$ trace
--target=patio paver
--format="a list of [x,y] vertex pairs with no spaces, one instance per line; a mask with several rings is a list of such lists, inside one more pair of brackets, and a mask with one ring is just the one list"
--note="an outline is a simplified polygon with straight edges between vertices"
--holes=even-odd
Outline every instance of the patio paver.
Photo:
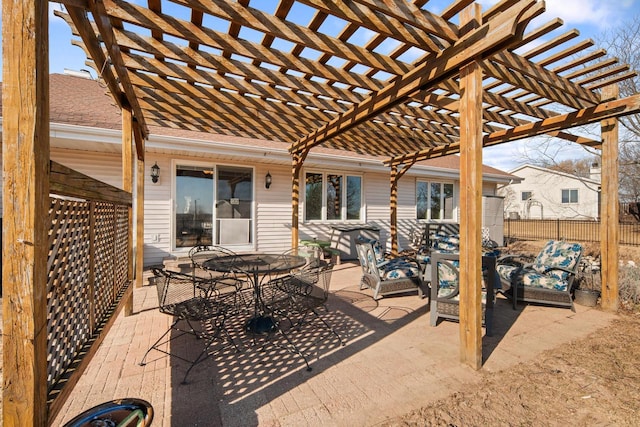
[[[457,323],[445,321],[434,327],[429,326],[427,299],[419,299],[415,293],[373,301],[370,290],[359,291],[360,266],[345,261],[333,272],[329,302],[331,323],[348,343],[342,348],[334,336],[315,346],[303,340],[297,344],[318,352],[321,358],[312,358],[312,372],[307,372],[301,358],[270,344],[261,352],[243,333],[241,319],[229,323],[235,339],[242,339],[243,352],[237,353],[231,348],[223,349],[193,369],[186,385],[180,384],[187,366],[183,361],[173,360],[158,352],[151,352],[147,366],[138,365],[145,351],[169,325],[170,317],[158,313],[155,288],[147,285],[134,291],[134,316],[120,316],[52,426],[59,426],[80,412],[102,402],[122,397],[138,397],[149,401],[155,409],[154,426],[300,426],[304,425],[367,426],[398,416],[478,382],[484,374],[499,371],[534,358],[543,351],[582,337],[608,324],[616,315],[578,306],[576,314],[567,309],[527,305],[514,311],[508,301],[499,299],[495,311],[494,336],[483,338],[484,366],[479,372],[459,363],[459,328]],[[197,341],[188,336],[191,341],[178,344],[181,351],[197,351]]]

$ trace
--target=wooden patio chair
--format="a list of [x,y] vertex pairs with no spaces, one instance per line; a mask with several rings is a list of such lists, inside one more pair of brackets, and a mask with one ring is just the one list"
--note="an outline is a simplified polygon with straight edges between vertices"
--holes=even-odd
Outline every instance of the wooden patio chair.
[[373,290],[373,298],[376,300],[384,296],[412,291],[416,291],[421,299],[423,296],[423,288],[422,275],[420,267],[416,261],[408,257],[385,258],[380,248],[378,241],[367,239],[358,239],[356,245],[358,256],[362,270],[362,275],[360,283],[360,289],[369,288]]
[[568,307],[575,311],[572,294],[574,281],[580,262],[583,248],[580,244],[563,241],[549,240],[534,259],[520,255],[505,255],[498,260],[497,271],[502,284],[501,293],[512,299],[514,310],[518,300],[529,302]]
[[[460,271],[459,254],[433,252],[431,260],[431,286],[430,309],[430,326],[436,326],[439,318],[454,320],[459,320],[459,296],[460,282],[459,277]],[[496,285],[496,256],[482,256],[482,275],[483,279],[482,294],[482,316],[487,336],[492,336],[493,311],[495,295],[494,289]]]

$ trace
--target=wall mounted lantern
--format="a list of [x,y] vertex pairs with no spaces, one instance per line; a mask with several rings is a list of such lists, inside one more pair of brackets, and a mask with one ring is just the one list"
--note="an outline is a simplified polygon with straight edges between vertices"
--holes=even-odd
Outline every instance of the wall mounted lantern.
[[151,178],[153,183],[157,183],[159,178],[160,167],[156,164],[158,163],[156,161],[155,163],[151,168]]
[[269,189],[272,183],[272,177],[268,171],[265,177],[265,188],[268,189]]

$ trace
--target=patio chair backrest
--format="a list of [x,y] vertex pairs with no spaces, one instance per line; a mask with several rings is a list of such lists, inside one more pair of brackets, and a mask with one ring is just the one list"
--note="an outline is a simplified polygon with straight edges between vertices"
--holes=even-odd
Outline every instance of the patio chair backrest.
[[432,237],[432,249],[441,252],[446,252],[450,253],[459,252],[460,237],[458,233],[451,234],[441,231],[437,231]]
[[295,274],[294,278],[302,283],[306,284],[308,287],[306,292],[308,296],[326,302],[329,292],[329,287],[333,268],[333,264],[327,263],[323,263],[319,266],[306,268]]
[[372,253],[374,257],[375,263],[377,264],[385,260],[385,255],[379,240],[375,239],[371,239],[362,237],[358,237],[357,243],[363,243],[370,244]]
[[375,277],[380,278],[378,267],[379,261],[375,250],[374,241],[367,239],[359,239],[356,245],[359,260],[364,274],[371,275]]
[[236,256],[235,252],[220,246],[199,245],[192,248],[189,252],[189,257],[191,260],[194,267],[199,268],[203,268],[203,263],[208,260],[221,257]]
[[582,252],[582,246],[578,243],[574,243],[562,241],[549,240],[537,256],[531,267],[541,274],[545,274],[562,281],[566,280],[569,274],[568,272],[560,270],[550,270],[550,267],[560,267],[574,272],[578,267]]
[[182,315],[174,310],[177,305],[196,298],[196,287],[192,276],[182,273],[157,268],[153,268],[153,272],[158,295],[159,308],[161,312],[173,315],[179,316]]

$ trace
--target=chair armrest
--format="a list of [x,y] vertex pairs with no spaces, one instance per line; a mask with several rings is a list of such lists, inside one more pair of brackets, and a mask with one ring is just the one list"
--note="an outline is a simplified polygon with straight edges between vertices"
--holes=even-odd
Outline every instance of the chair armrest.
[[496,264],[515,264],[521,266],[530,265],[535,258],[531,256],[526,255],[510,254],[499,257],[496,261]]
[[376,263],[376,267],[379,268],[381,268],[390,263],[391,260],[390,259],[386,259],[380,262]]
[[553,266],[544,264],[542,265],[545,269],[545,272],[556,270],[562,271],[567,273],[570,275],[575,275],[576,273],[575,271],[561,266]]

